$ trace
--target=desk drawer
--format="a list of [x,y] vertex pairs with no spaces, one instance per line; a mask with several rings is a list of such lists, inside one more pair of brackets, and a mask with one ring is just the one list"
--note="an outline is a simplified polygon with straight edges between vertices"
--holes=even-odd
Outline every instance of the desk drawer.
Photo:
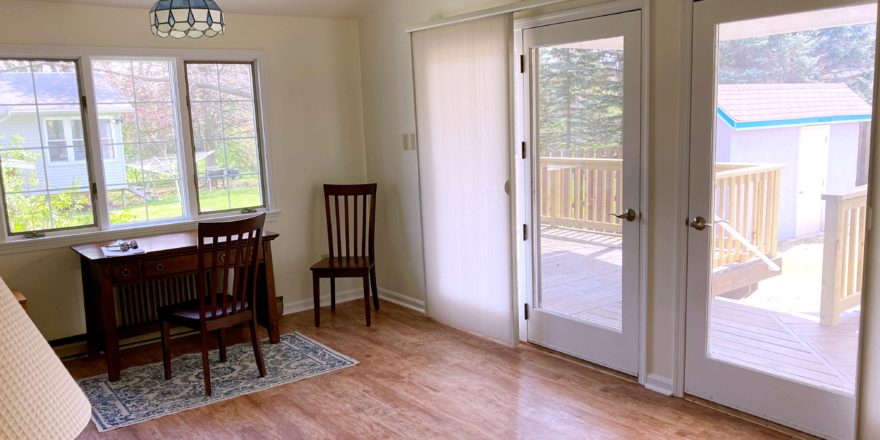
[[147,260],[143,261],[143,269],[144,277],[150,278],[161,277],[165,277],[170,275],[197,271],[197,259],[196,255],[182,255],[180,256]]
[[130,262],[132,263],[117,264],[112,266],[112,278],[114,282],[127,282],[137,280],[141,278],[141,271],[140,262]]

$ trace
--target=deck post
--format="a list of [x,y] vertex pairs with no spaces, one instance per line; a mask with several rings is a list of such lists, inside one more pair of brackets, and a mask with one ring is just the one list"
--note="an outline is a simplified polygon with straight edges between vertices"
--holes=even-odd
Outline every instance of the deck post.
[[840,258],[838,258],[839,237],[841,236],[840,211],[841,195],[823,195],[822,199],[826,201],[825,210],[822,274],[820,312],[820,324],[827,326],[836,326],[839,321],[839,315],[835,309],[835,293],[837,289],[837,275],[839,271]]

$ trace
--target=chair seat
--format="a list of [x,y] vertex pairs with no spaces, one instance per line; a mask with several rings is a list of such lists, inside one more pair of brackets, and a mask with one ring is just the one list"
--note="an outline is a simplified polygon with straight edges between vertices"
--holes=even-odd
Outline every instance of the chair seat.
[[[172,305],[159,308],[159,315],[161,319],[166,320],[171,319],[175,321],[185,320],[198,322],[200,319],[200,308],[198,299]],[[241,306],[241,301],[233,301],[232,296],[227,296],[227,302],[226,313],[229,314],[235,310],[239,310]],[[222,317],[222,297],[218,295],[217,302],[217,307],[218,317]],[[206,304],[206,319],[211,319],[215,317],[212,310],[210,304]]]
[[349,258],[343,257],[337,257],[333,258],[326,258],[312,265],[310,270],[368,270],[374,268],[374,262],[372,259],[365,257],[353,257]]

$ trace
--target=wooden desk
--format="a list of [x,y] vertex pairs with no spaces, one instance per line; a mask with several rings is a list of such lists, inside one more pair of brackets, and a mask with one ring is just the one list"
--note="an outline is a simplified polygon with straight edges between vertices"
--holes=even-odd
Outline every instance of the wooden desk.
[[[165,279],[193,276],[197,270],[197,231],[134,238],[140,247],[146,250],[146,254],[107,258],[100,249],[113,241],[80,245],[70,247],[80,255],[86,319],[89,357],[97,356],[102,349],[106,357],[109,381],[117,381],[120,376],[119,339],[158,330],[158,323],[151,317],[155,310],[139,311],[133,314],[148,317],[144,321],[120,326],[117,321],[117,316],[132,316],[132,312],[117,310],[115,289],[138,285]],[[262,251],[259,256],[258,285],[256,305],[259,323],[267,328],[271,343],[280,342],[271,249],[271,242],[280,235],[269,231],[264,231]],[[169,292],[147,292],[151,295],[167,297]],[[194,298],[194,288],[189,294]]]

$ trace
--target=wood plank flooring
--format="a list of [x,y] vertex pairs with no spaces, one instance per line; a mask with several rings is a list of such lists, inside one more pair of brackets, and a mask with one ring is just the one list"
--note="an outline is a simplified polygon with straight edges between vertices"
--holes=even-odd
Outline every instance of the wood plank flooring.
[[[298,331],[362,362],[357,366],[99,435],[91,423],[80,439],[136,439],[159,438],[214,439],[229,438],[280,439],[660,439],[677,438],[710,439],[777,439],[789,436],[685,400],[661,396],[629,380],[618,378],[581,363],[525,345],[511,348],[444,326],[408,309],[384,302],[370,329],[363,325],[363,303],[356,301],[339,305],[335,314],[324,308],[321,329],[314,328],[310,311],[284,317],[281,332]],[[123,367],[162,360],[158,343],[122,351]],[[83,359],[65,363],[75,377],[85,377],[105,372],[103,361]],[[173,343],[174,355],[198,351],[196,337],[186,337]],[[246,342],[246,333],[229,335],[238,342]]]

